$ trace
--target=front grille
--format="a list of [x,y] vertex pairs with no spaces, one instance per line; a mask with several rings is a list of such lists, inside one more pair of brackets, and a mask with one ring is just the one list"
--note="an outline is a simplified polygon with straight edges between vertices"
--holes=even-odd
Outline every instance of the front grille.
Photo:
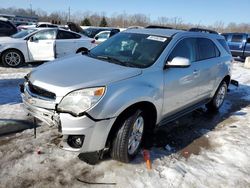
[[53,93],[43,89],[39,87],[34,85],[29,82],[28,84],[29,90],[30,92],[36,95],[47,98],[51,99],[55,99],[56,97],[57,96]]

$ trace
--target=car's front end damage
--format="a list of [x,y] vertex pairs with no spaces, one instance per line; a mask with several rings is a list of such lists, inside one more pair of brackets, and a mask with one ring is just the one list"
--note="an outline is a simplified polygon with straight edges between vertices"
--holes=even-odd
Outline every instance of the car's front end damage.
[[24,107],[28,114],[42,121],[49,125],[58,127],[58,131],[64,136],[61,142],[60,147],[66,150],[84,152],[92,152],[104,149],[106,138],[104,133],[113,125],[115,118],[100,119],[96,119],[90,115],[86,112],[81,114],[73,114],[70,112],[64,112],[57,107],[62,103],[57,104],[56,99],[52,99],[53,94],[50,92],[38,87],[33,85],[27,81],[23,84],[22,94],[22,98]]

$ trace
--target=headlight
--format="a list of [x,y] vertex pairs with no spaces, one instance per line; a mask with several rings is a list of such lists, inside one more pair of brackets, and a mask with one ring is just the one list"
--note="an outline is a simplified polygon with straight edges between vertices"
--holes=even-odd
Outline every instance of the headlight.
[[95,88],[90,88],[78,90],[72,92],[66,95],[59,104],[57,108],[58,111],[63,112],[67,112],[75,116],[78,116],[82,113],[89,109],[99,102],[100,100],[103,96],[105,92],[105,87],[97,87]]

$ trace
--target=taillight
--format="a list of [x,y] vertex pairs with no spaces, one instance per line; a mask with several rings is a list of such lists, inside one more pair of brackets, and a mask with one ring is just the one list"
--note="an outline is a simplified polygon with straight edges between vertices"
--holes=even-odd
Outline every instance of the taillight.
[[95,40],[92,40],[91,43],[94,44],[95,44]]

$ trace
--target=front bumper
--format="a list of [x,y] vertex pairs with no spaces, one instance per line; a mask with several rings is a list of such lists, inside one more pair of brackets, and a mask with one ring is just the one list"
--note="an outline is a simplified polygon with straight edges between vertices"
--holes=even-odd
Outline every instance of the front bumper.
[[[84,115],[80,117],[74,117],[67,113],[57,113],[55,109],[45,108],[47,102],[49,107],[53,106],[47,101],[42,100],[30,95],[29,91],[25,87],[24,93],[21,94],[24,108],[27,112],[27,113],[36,118],[49,125],[54,125],[58,126],[59,131],[63,134],[63,138],[60,144],[60,147],[65,150],[76,151],[83,153],[88,152],[92,152],[101,150],[105,148],[107,138],[110,130],[116,118],[107,119],[103,120],[94,120]],[[70,147],[67,141],[70,135],[84,135],[84,142],[81,148],[74,148]],[[39,106],[41,102],[42,107]]]

